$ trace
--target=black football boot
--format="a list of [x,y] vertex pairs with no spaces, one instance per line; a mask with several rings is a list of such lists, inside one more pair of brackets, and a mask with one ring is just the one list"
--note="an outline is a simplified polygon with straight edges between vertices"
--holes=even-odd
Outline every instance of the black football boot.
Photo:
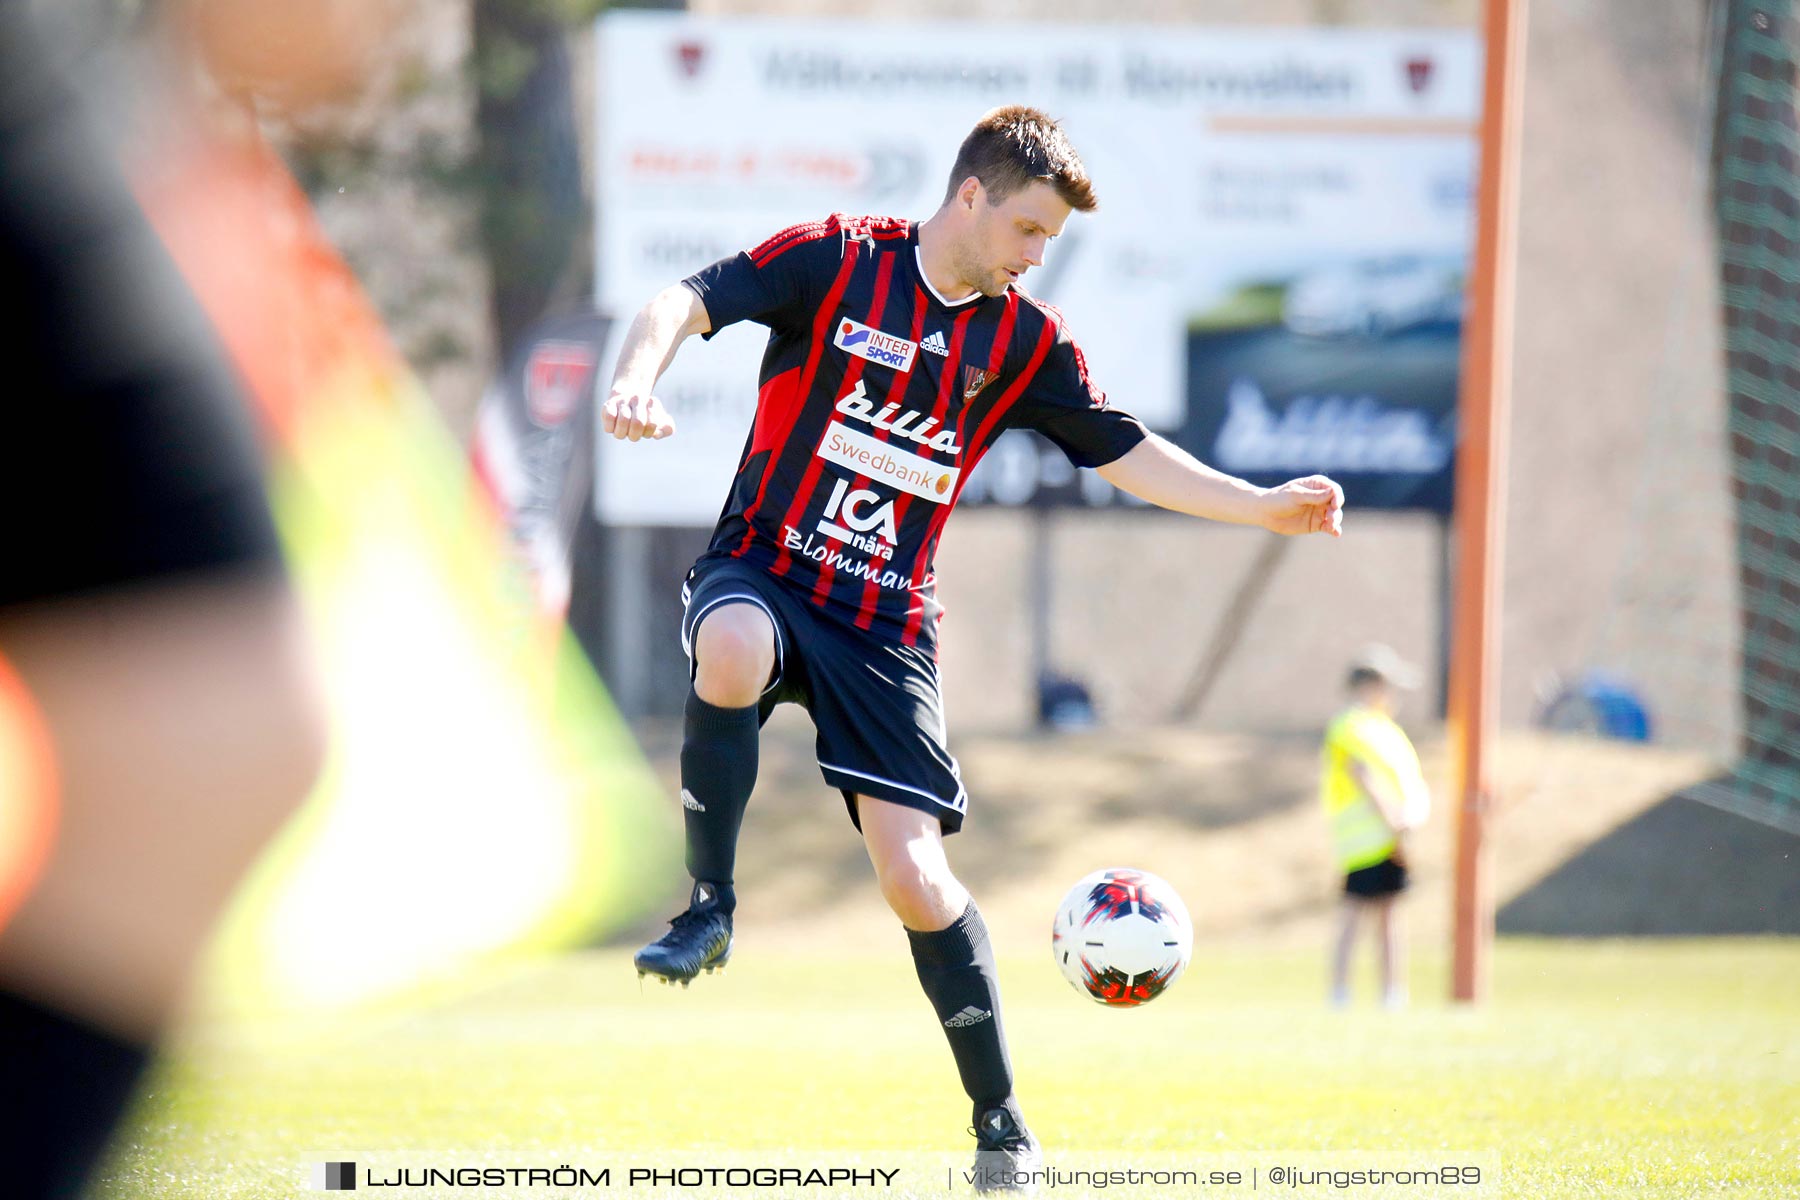
[[673,918],[669,932],[637,953],[633,958],[639,977],[651,974],[664,983],[678,982],[685,987],[703,970],[709,974],[725,967],[731,955],[733,942],[731,913],[720,908],[718,885],[699,880],[694,886],[688,910]]
[[977,1140],[974,1170],[974,1190],[978,1193],[1010,1192],[1016,1194],[1031,1194],[1038,1190],[1037,1173],[1043,1169],[1042,1149],[1014,1110],[1004,1106],[996,1106],[977,1113],[973,1130]]

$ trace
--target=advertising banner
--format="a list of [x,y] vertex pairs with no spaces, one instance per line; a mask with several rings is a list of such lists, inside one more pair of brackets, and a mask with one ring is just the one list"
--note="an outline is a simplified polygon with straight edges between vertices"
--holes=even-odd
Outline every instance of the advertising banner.
[[512,545],[527,567],[541,611],[560,620],[569,605],[572,544],[591,482],[597,368],[606,345],[609,321],[596,314],[583,312],[553,316],[542,321],[525,336],[503,372],[488,385],[478,409],[471,449],[472,465],[506,525]]
[[[1265,483],[1320,469],[1342,476],[1354,503],[1447,508],[1463,277],[1470,231],[1481,52],[1472,32],[801,21],[613,11],[599,21],[598,305],[626,323],[657,290],[788,225],[837,211],[926,218],[940,206],[959,140],[989,107],[1021,101],[1061,119],[1096,183],[1100,210],[1075,216],[1024,286],[1062,309],[1097,382],[1117,405],[1221,468]],[[600,446],[595,503],[604,522],[709,525],[716,517],[750,422],[766,329],[748,324],[683,352],[661,386],[679,433],[663,443]],[[1108,504],[1112,490],[1031,435],[1013,434],[971,475],[964,502]]]

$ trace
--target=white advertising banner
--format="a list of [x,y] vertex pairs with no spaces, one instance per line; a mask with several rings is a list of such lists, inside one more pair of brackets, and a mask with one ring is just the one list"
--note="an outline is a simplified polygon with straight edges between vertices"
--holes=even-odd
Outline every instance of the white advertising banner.
[[[661,288],[788,225],[837,211],[926,218],[940,206],[959,141],[989,107],[1020,101],[1057,116],[1090,170],[1101,204],[1095,214],[1076,214],[1025,287],[1062,309],[1098,383],[1116,405],[1167,431],[1189,424],[1189,345],[1194,316],[1229,310],[1251,282],[1400,254],[1459,264],[1466,258],[1480,73],[1480,42],[1471,32],[1278,29],[704,18],[685,14],[613,11],[598,21],[597,302],[621,336],[632,314]],[[607,523],[709,525],[716,519],[751,420],[766,329],[746,323],[684,350],[658,390],[678,425],[674,439],[631,445],[602,439],[596,470],[596,510]],[[1301,333],[1318,337],[1342,303]]]

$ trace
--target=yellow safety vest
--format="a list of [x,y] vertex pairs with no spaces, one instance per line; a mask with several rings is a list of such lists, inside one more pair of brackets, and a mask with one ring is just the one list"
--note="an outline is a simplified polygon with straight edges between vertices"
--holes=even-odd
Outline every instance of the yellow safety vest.
[[1416,752],[1403,731],[1392,719],[1371,709],[1354,707],[1339,715],[1327,730],[1322,753],[1321,802],[1328,820],[1340,867],[1347,873],[1380,862],[1393,853],[1398,842],[1350,772],[1351,763],[1358,760],[1379,779],[1388,783],[1391,793],[1404,803],[1425,790]]

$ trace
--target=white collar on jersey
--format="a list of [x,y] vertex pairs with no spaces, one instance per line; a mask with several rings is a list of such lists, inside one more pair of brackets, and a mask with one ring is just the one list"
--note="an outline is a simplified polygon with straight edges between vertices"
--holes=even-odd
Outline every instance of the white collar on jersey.
[[923,263],[921,249],[915,244],[915,260],[918,274],[925,287],[938,302],[947,307],[957,307],[982,298],[982,293],[978,290],[959,300],[952,301],[945,298],[940,294],[930,280]]

